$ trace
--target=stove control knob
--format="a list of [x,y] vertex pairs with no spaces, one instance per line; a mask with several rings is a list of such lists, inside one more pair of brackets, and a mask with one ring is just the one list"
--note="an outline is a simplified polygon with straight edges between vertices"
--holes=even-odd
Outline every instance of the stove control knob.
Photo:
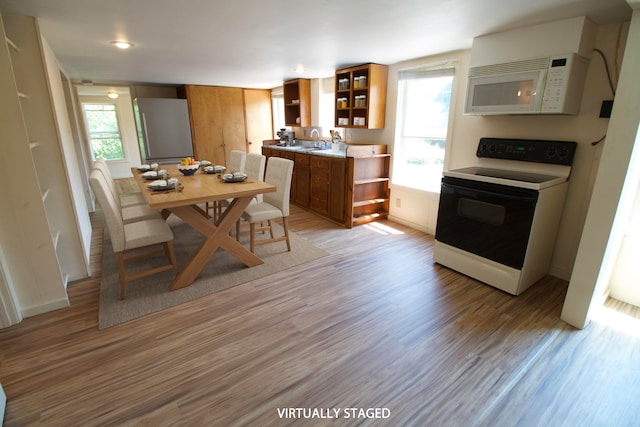
[[555,148],[553,147],[548,148],[548,149],[546,154],[548,158],[550,158],[555,157],[557,153]]
[[562,159],[566,158],[569,154],[569,153],[568,149],[563,147],[563,148],[560,149],[559,153],[559,157]]

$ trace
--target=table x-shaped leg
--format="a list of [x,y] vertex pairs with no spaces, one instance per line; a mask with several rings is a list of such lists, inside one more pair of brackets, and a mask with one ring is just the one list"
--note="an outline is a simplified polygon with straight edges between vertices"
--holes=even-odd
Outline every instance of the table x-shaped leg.
[[258,257],[230,236],[229,233],[253,198],[254,196],[235,198],[222,215],[217,225],[210,221],[202,212],[201,208],[196,205],[175,207],[170,209],[173,213],[206,237],[204,241],[186,265],[176,276],[169,289],[174,290],[189,286],[193,282],[217,249],[219,247],[229,252],[249,267],[264,264],[263,260]]

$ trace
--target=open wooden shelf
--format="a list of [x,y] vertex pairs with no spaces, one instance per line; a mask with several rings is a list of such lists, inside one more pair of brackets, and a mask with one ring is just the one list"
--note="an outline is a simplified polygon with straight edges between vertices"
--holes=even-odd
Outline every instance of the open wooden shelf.
[[286,81],[283,85],[285,116],[285,126],[304,127],[311,126],[310,91],[310,79],[295,79]]
[[335,123],[336,127],[351,128],[376,129],[384,128],[385,124],[386,92],[388,71],[386,66],[377,64],[367,64],[336,71],[335,82]]

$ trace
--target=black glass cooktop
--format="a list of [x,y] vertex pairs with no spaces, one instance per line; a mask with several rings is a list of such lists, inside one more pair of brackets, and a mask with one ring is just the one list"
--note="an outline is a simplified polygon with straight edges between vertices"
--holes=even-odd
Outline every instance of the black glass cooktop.
[[548,181],[553,181],[558,179],[560,177],[547,175],[524,172],[496,169],[477,167],[468,167],[466,168],[457,169],[450,171],[458,174],[462,174],[497,178],[516,181],[532,183],[544,183]]

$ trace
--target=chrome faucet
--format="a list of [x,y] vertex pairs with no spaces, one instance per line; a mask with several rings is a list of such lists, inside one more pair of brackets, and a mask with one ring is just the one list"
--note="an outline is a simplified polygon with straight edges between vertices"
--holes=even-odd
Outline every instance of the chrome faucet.
[[319,139],[319,132],[318,130],[314,128],[314,130],[313,128],[310,134],[311,137],[313,137],[315,131],[316,137],[316,139],[314,140],[318,141]]

